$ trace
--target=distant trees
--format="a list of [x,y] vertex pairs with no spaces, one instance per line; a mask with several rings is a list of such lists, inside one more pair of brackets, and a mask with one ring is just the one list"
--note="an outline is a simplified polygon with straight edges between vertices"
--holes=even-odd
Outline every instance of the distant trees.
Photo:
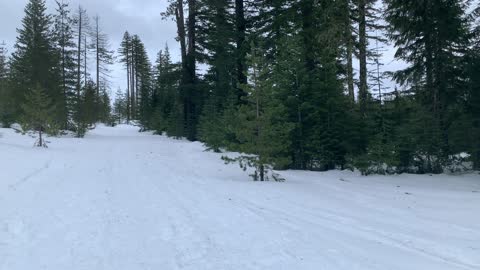
[[8,85],[9,71],[9,65],[7,57],[7,52],[6,45],[3,41],[0,45],[0,125],[4,124],[9,125],[13,120],[13,103],[11,90]]
[[[234,0],[169,0],[169,5],[163,16],[175,20],[181,57],[178,63],[173,61],[168,46],[160,51],[155,62],[151,63],[144,44],[139,36],[126,31],[117,54],[126,71],[126,89],[118,91],[112,109],[108,90],[109,66],[114,59],[107,37],[101,30],[99,16],[95,17],[92,26],[85,10],[79,6],[72,17],[67,4],[58,1],[55,16],[47,15],[44,0],[29,0],[12,58],[6,59],[4,50],[0,49],[0,121],[9,124],[26,116],[25,103],[34,104],[32,94],[44,95],[52,105],[52,121],[63,128],[75,131],[81,136],[98,121],[112,122],[111,109],[116,122],[135,121],[145,130],[204,142],[209,149],[219,152],[225,149],[244,153],[235,161],[255,168],[255,180],[266,180],[269,168],[323,170],[357,168],[364,173],[439,173],[445,170],[454,170],[470,161],[476,169],[480,167],[480,126],[479,91],[480,43],[479,8],[471,7],[471,1],[349,0],[332,1],[322,0],[262,0],[256,1]],[[381,61],[382,48],[389,41],[396,47],[395,57],[407,63],[409,67],[391,74],[398,86],[394,89],[387,89]]]
[[[9,66],[8,70],[4,56],[1,65],[5,71],[0,71],[3,78],[0,78],[1,89],[0,95],[5,98],[1,105],[1,122],[9,123],[23,119],[32,119],[34,113],[44,116],[44,106],[39,106],[39,102],[46,102],[51,107],[47,110],[50,115],[49,126],[69,130],[76,131],[78,136],[83,136],[89,126],[97,121],[105,121],[110,118],[110,99],[107,92],[107,85],[98,79],[96,84],[87,83],[90,79],[87,71],[89,50],[88,41],[90,31],[86,11],[80,7],[73,17],[67,3],[58,0],[54,15],[48,15],[44,0],[30,0],[25,9],[25,13]],[[98,57],[97,79],[106,76],[108,71],[105,66],[111,63],[111,55],[108,50],[108,42],[103,34],[95,32],[95,44],[94,51]],[[89,100],[89,91],[92,86],[95,91],[93,100]],[[28,126],[39,130],[37,118],[35,123]],[[94,103],[93,110],[87,109],[89,101]],[[3,50],[1,55],[6,55]]]

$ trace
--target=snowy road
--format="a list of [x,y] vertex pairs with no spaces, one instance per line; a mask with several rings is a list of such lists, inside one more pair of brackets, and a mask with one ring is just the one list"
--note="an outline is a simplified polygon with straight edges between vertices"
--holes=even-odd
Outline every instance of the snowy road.
[[123,126],[115,128],[100,127],[82,140],[70,138],[51,139],[50,149],[32,149],[33,138],[14,134],[11,130],[1,129],[0,148],[0,270],[26,270],[35,269],[58,270],[155,270],[189,269],[194,270],[302,269],[429,270],[480,269],[480,175],[450,176],[402,176],[362,178],[352,173],[334,172],[324,173],[302,172],[284,172],[287,183],[254,183],[235,165],[224,165],[217,154],[204,152],[200,144],[173,140],[158,136],[138,133],[134,127]]

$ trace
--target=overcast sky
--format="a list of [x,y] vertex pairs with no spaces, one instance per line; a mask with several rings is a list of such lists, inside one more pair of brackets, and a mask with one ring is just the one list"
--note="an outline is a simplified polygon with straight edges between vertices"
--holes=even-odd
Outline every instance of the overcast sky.
[[[70,3],[70,7],[73,11],[80,5],[85,8],[91,17],[96,15],[100,16],[100,25],[102,29],[110,37],[111,49],[116,51],[121,41],[124,32],[128,30],[132,34],[138,34],[145,44],[149,54],[150,60],[154,62],[158,51],[167,44],[169,45],[173,60],[179,60],[180,56],[179,51],[179,44],[175,41],[176,33],[176,27],[173,21],[169,20],[163,20],[159,14],[165,10],[167,5],[167,0],[64,0]],[[10,52],[12,53],[17,34],[16,29],[21,27],[21,21],[24,16],[24,8],[29,0],[0,0],[0,42],[5,41]],[[112,67],[111,92],[114,93],[118,87],[126,88],[126,73],[121,65],[117,64]],[[393,60],[394,48],[388,48],[384,55],[383,63],[385,63],[384,70],[392,71],[404,66],[404,65]],[[48,12],[54,14],[56,5],[54,0],[46,0]],[[389,81],[387,84],[393,88],[393,84]]]
[[[90,17],[97,15],[100,17],[100,24],[103,31],[108,34],[112,49],[116,51],[122,39],[124,32],[128,30],[131,34],[138,34],[145,44],[152,62],[154,61],[159,50],[164,48],[165,44],[169,45],[172,56],[174,60],[179,60],[179,50],[177,42],[175,41],[176,31],[175,24],[170,20],[162,20],[160,13],[166,10],[167,0],[64,0],[69,3],[72,11],[80,5],[86,9]],[[10,52],[13,52],[13,44],[15,43],[17,34],[16,29],[21,27],[21,21],[24,16],[24,8],[29,0],[0,0],[0,42],[5,41]],[[112,92],[114,93],[118,87],[126,87],[125,79],[126,75],[121,65],[116,64],[112,69]],[[48,12],[54,14],[56,5],[55,0],[46,0]]]

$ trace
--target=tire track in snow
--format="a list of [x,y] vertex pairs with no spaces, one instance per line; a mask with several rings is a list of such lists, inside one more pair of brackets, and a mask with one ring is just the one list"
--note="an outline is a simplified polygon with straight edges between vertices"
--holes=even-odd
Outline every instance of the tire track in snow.
[[[431,259],[445,263],[467,270],[474,270],[479,269],[479,266],[466,263],[431,252],[424,249],[413,246],[410,242],[398,237],[401,234],[391,234],[362,226],[360,223],[345,223],[345,218],[329,214],[322,216],[320,212],[312,218],[317,219],[322,219],[322,222],[304,219],[303,215],[296,215],[279,210],[269,209],[268,206],[262,206],[252,202],[237,197],[236,199],[245,204],[247,209],[268,221],[277,220],[279,216],[290,217],[281,219],[286,223],[274,223],[277,225],[286,226],[299,232],[299,221],[308,225],[303,227],[322,227],[326,230],[334,231],[349,236],[346,238],[357,238],[362,237],[368,241],[374,241],[407,251],[423,255]],[[352,245],[347,242],[343,242],[343,248],[347,249],[352,249]],[[355,249],[359,252],[364,251],[360,249]]]
[[18,188],[26,183],[32,178],[36,176],[42,172],[48,169],[49,169],[52,159],[51,159],[47,161],[42,167],[35,170],[24,177],[22,178],[18,181],[10,185],[9,184],[9,189],[16,191]]

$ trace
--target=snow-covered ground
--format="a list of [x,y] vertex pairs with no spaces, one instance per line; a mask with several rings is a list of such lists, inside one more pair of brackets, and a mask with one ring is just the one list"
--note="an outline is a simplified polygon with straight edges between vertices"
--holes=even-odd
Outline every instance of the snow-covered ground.
[[343,172],[316,173],[291,171],[281,173],[288,181],[284,183],[254,183],[235,165],[224,165],[218,154],[204,152],[201,144],[174,140],[159,136],[138,133],[135,127],[121,126],[116,128],[98,127],[84,139],[50,138],[50,149],[33,149],[34,138],[17,134],[8,129],[1,129],[0,148],[0,270],[28,270],[35,269],[58,270],[172,270],[176,269],[247,270],[252,269],[319,270],[352,269],[379,270],[431,270],[480,269],[480,175],[446,176],[377,176],[365,178],[353,173]]

